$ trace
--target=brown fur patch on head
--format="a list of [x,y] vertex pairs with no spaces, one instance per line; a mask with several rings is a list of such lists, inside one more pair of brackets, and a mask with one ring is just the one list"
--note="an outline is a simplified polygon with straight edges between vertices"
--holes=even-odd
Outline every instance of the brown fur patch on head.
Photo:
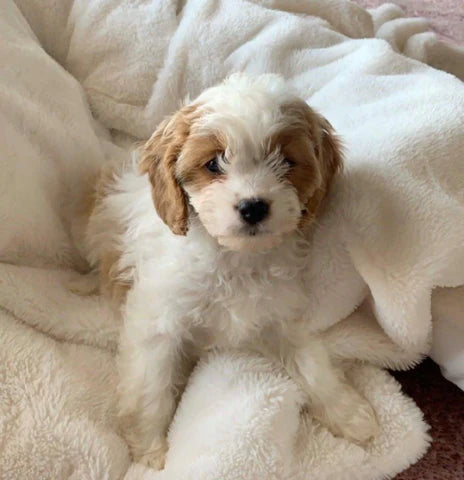
[[304,225],[315,217],[323,200],[327,194],[335,174],[342,169],[343,163],[340,143],[336,136],[330,123],[323,117],[315,112],[301,99],[282,105],[281,110],[285,120],[285,126],[272,136],[269,143],[271,151],[279,148],[281,152],[293,165],[287,176],[288,181],[293,184],[298,194],[301,203],[305,205],[300,226]]
[[177,162],[186,141],[190,134],[192,124],[199,115],[196,105],[191,105],[183,108],[170,117],[164,120],[158,127],[152,136],[141,149],[140,173],[148,173],[152,188],[152,195],[157,214],[176,235],[186,235],[188,228],[188,221],[189,209],[187,199],[178,179],[176,170]]
[[221,175],[211,173],[205,167],[206,163],[211,160],[224,153],[226,146],[225,141],[219,133],[209,131],[207,132],[197,132],[193,134],[186,140],[177,168],[177,174],[183,185],[190,188],[193,191],[198,191],[202,189],[212,182],[221,178]]

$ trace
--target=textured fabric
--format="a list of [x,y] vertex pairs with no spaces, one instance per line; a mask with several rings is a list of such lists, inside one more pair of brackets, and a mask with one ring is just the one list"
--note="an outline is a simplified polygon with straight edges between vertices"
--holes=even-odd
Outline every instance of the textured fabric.
[[[369,343],[370,328],[378,328],[368,307],[344,320],[372,288],[376,312],[388,333],[399,341],[422,346],[427,339],[432,313],[427,301],[433,285],[460,281],[459,259],[462,222],[461,170],[463,85],[456,77],[426,66],[424,60],[460,77],[462,52],[442,45],[423,25],[399,19],[397,10],[383,9],[371,14],[354,4],[340,0],[321,1],[235,0],[142,1],[26,0],[0,2],[0,160],[3,164],[0,188],[0,285],[1,419],[0,470],[2,478],[122,478],[129,467],[129,457],[115,420],[115,352],[118,328],[102,299],[73,296],[66,288],[68,279],[78,274],[65,269],[79,266],[79,256],[71,240],[70,204],[86,191],[96,169],[110,157],[128,155],[111,134],[124,139],[146,137],[163,116],[177,107],[182,96],[194,95],[234,70],[281,72],[301,95],[328,117],[345,141],[347,154],[346,175],[340,179],[313,236],[314,253],[311,320],[326,330],[327,343],[333,355],[396,367],[412,363],[416,355],[400,354],[386,335],[380,346]],[[313,421],[309,411],[300,415],[301,397],[295,386],[272,365],[250,356],[233,357],[225,355],[207,358],[192,377],[172,426],[166,470],[156,474],[131,465],[126,478],[186,478],[243,478],[375,479],[391,476],[415,462],[427,449],[429,438],[420,412],[387,373],[372,365],[347,367],[354,385],[371,400],[379,416],[383,433],[364,449],[334,437]],[[386,258],[385,269],[400,267],[389,278],[399,282],[380,282],[374,274]]]
[[[403,8],[407,16],[414,17],[423,17],[427,18],[434,29],[444,37],[464,45],[464,3],[460,0],[396,0],[393,2]],[[364,7],[370,8],[377,7],[382,4],[387,3],[385,0],[354,0]]]

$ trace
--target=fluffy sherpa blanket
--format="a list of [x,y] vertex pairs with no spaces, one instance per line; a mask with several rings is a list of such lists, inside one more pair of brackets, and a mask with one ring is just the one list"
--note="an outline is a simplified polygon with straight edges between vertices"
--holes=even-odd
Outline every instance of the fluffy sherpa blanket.
[[[413,363],[429,343],[432,312],[436,324],[462,328],[463,290],[458,288],[432,292],[435,286],[452,287],[464,284],[464,165],[464,88],[461,82],[463,51],[440,43],[424,23],[402,18],[399,10],[392,5],[370,12],[343,0],[0,0],[0,479],[151,479],[158,480],[387,479],[417,460],[426,450],[429,439],[421,413],[380,366],[404,367]],[[197,367],[184,394],[169,433],[170,446],[165,471],[155,472],[131,464],[126,446],[118,432],[115,408],[117,325],[102,298],[78,298],[65,288],[81,262],[71,232],[72,205],[88,187],[88,180],[109,157],[126,156],[129,142],[147,137],[164,115],[172,111],[187,94],[192,96],[236,70],[282,73],[310,104],[327,116],[344,140],[347,154],[345,176],[339,180],[314,234],[313,301],[308,320],[323,333],[334,356],[346,362],[347,375],[375,407],[383,432],[364,449],[328,433],[303,407],[301,393],[279,367],[262,358],[226,352],[205,358]],[[451,333],[439,327],[441,343],[434,346],[447,366]],[[462,356],[455,366],[455,379],[464,371]],[[453,360],[463,350],[457,344]],[[390,337],[383,335],[375,316]]]

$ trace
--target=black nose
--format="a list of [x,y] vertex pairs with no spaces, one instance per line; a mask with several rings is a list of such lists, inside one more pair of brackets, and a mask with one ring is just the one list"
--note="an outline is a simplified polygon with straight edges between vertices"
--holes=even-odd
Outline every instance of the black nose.
[[269,206],[268,202],[258,198],[252,199],[244,199],[240,200],[237,206],[239,212],[243,220],[249,224],[252,225],[256,224],[266,218],[269,212]]

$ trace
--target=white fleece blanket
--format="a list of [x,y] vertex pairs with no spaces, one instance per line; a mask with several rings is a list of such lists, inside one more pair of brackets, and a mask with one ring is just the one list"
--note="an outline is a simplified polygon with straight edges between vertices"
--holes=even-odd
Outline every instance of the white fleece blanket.
[[[294,384],[273,364],[252,356],[224,353],[204,359],[193,374],[169,432],[170,447],[165,471],[155,473],[130,463],[126,446],[118,433],[115,412],[115,353],[118,327],[101,298],[78,298],[67,291],[65,284],[79,265],[79,255],[71,240],[71,203],[87,190],[88,177],[110,156],[125,155],[128,140],[146,138],[164,115],[175,109],[185,95],[193,96],[235,70],[280,72],[331,121],[344,139],[347,152],[346,175],[339,181],[314,236],[314,283],[309,290],[314,305],[308,316],[316,329],[327,329],[327,344],[337,358],[366,360],[375,365],[399,367],[412,363],[427,343],[433,313],[435,325],[433,351],[456,382],[464,378],[463,348],[454,332],[463,331],[464,291],[464,212],[464,86],[456,77],[429,67],[427,63],[462,77],[464,51],[440,43],[421,20],[404,19],[396,7],[386,6],[370,13],[345,0],[148,0],[139,2],[114,0],[0,0],[0,478],[5,479],[235,479],[373,479],[390,477],[417,460],[426,450],[429,438],[420,410],[401,393],[397,382],[376,366],[347,363],[348,375],[375,407],[383,433],[364,449],[334,437],[301,409],[302,399]],[[367,303],[350,316],[370,290],[378,319],[392,339],[411,350],[403,354],[386,336],[373,345],[370,341],[379,328]],[[431,291],[434,286],[453,286],[458,288],[435,290],[431,304]]]

